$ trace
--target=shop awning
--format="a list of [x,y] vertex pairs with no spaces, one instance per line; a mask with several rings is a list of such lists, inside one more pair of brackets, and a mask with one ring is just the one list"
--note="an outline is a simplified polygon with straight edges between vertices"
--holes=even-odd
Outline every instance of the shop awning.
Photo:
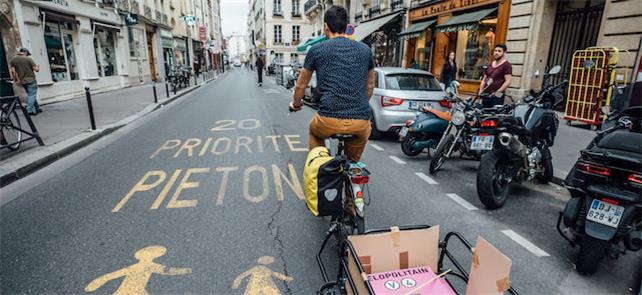
[[397,12],[384,17],[379,18],[363,22],[358,26],[356,27],[355,32],[355,41],[362,41],[366,38],[373,33],[377,31],[383,26],[398,16],[400,12]]
[[479,26],[479,22],[483,19],[496,12],[498,7],[486,9],[463,14],[457,15],[450,18],[444,23],[436,26],[437,30],[444,32],[453,32],[465,30],[477,30]]
[[307,41],[297,47],[297,51],[301,52],[305,52],[310,47],[314,45],[323,41],[327,40],[327,39],[324,35],[320,35],[320,36],[313,38],[308,39]]
[[418,37],[429,27],[433,25],[436,21],[437,20],[428,20],[430,21],[426,21],[412,24],[410,27],[398,34],[398,37],[403,38],[414,38]]

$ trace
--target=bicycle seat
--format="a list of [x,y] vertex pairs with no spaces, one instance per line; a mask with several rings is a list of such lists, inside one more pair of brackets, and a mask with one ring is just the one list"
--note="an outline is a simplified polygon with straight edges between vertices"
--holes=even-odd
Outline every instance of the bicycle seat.
[[351,139],[355,137],[355,135],[351,134],[335,134],[330,136],[330,138],[334,139],[343,140],[347,140]]

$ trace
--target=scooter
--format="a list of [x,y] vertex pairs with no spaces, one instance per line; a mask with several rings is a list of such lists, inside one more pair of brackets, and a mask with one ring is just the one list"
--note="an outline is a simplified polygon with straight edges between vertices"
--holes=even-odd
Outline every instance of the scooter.
[[[407,121],[403,127],[399,130],[399,140],[401,143],[401,150],[405,155],[413,157],[419,155],[424,149],[428,148],[433,149],[437,146],[449,124],[451,114],[447,111],[441,111],[430,108],[423,108],[415,109],[411,108],[411,110],[418,112],[415,118]],[[448,92],[446,99],[451,102],[456,100],[455,93]]]
[[576,267],[578,272],[588,274],[596,272],[600,259],[606,255],[614,259],[629,251],[640,251],[642,247],[642,221],[640,212],[642,208],[641,200],[642,184],[642,106],[630,107],[621,112],[614,112],[607,105],[601,111],[609,116],[606,124],[615,123],[612,127],[599,131],[597,135],[582,153],[575,166],[567,176],[564,182],[572,197],[566,204],[564,211],[560,213],[557,223],[558,232],[573,246],[579,245]]

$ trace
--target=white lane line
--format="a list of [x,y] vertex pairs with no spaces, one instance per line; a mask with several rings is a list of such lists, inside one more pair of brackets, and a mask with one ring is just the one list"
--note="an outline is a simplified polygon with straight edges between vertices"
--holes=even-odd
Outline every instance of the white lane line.
[[452,193],[447,194],[448,197],[460,205],[468,210],[472,211],[473,210],[478,210],[478,208],[468,202],[456,194]]
[[389,158],[390,158],[395,162],[399,164],[404,165],[407,163],[405,162],[399,158],[395,156],[391,156],[393,155],[389,156]]
[[432,185],[437,185],[438,183],[438,182],[434,180],[425,174],[421,172],[418,172],[414,174],[418,175],[417,176],[426,182]]
[[375,150],[380,151],[384,151],[384,149],[378,145],[374,144],[370,144],[370,146],[372,146]]
[[546,257],[550,256],[549,254],[526,239],[512,230],[502,230],[501,232],[503,233],[517,243],[538,257]]

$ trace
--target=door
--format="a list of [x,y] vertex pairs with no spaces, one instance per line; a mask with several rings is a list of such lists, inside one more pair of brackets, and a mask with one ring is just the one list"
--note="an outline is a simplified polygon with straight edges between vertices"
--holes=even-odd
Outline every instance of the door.
[[10,77],[8,65],[8,61],[7,63],[8,58],[5,51],[4,43],[1,30],[0,33],[0,96],[10,96],[14,95],[12,87],[12,84],[3,82]]
[[147,40],[148,58],[150,69],[151,80],[156,81],[157,79],[156,67],[155,62],[156,58],[155,57],[153,48],[152,43],[153,33],[151,32],[147,32]]

